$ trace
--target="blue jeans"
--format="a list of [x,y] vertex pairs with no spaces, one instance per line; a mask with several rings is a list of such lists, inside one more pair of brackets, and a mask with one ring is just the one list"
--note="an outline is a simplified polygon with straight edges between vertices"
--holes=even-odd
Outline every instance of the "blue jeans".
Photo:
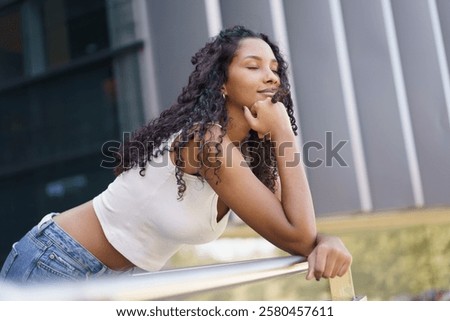
[[83,280],[116,274],[131,273],[131,270],[126,272],[112,270],[107,267],[63,230],[54,222],[52,218],[57,213],[52,213],[45,216],[38,225],[34,227],[18,242],[13,245],[11,250],[3,265],[0,275],[0,281],[3,281],[24,284],[39,283],[56,281]]

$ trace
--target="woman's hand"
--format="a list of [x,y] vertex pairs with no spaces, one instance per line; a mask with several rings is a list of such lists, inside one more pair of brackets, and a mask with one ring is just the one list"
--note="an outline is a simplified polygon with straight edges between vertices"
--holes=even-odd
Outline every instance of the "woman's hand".
[[264,100],[258,101],[249,108],[244,105],[244,115],[251,129],[257,132],[259,137],[261,138],[270,133],[272,137],[276,137],[277,133],[284,131],[292,131],[290,120],[285,107],[281,102],[272,103],[270,97]]
[[309,269],[306,278],[308,280],[314,278],[319,281],[321,277],[327,278],[333,278],[336,276],[342,277],[348,270],[352,261],[352,256],[343,243],[338,237],[330,236],[318,235],[317,239],[317,243],[315,247],[308,257]]

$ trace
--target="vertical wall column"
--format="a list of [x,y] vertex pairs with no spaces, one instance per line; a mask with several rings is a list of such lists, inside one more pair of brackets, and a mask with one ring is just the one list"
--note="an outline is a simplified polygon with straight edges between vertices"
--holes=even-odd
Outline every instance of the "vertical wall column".
[[[295,88],[296,88],[291,68],[292,64],[291,55],[289,44],[285,14],[284,5],[282,0],[270,0],[271,9],[272,15],[272,24],[275,36],[275,41],[277,41],[281,51],[284,55],[289,67],[288,72],[288,77],[291,88],[291,97],[293,102],[294,108],[294,116],[298,122],[299,118],[297,107],[298,105]],[[300,146],[303,146],[303,141],[301,132],[301,128],[299,126],[298,133],[298,142]]]
[[44,72],[46,67],[46,58],[45,54],[43,24],[42,12],[40,10],[39,5],[35,2],[28,1],[23,4],[22,11],[22,19],[24,54],[25,75],[32,76]]
[[[414,138],[408,101],[405,87],[403,70],[399,53],[397,35],[395,28],[391,5],[389,0],[382,0],[381,4],[384,20],[390,58],[392,69],[394,84],[393,88],[395,88],[399,113],[400,118],[398,121],[401,126],[406,154],[406,158],[414,200],[413,201],[415,206],[419,207],[423,206],[424,202],[423,189],[417,155],[415,139]],[[404,189],[398,188],[395,184],[387,191],[394,192]],[[397,170],[397,175],[393,176],[395,183],[399,181],[399,173]],[[400,148],[400,146],[397,146],[397,155]]]
[[367,212],[373,209],[371,193],[369,185],[366,162],[362,140],[359,115],[356,100],[352,74],[352,69],[350,63],[346,36],[343,22],[341,5],[340,0],[329,0],[334,34],[335,40],[339,71],[347,120],[348,125],[357,184],[362,211]]
[[[144,119],[143,112],[142,90],[139,70],[140,66],[136,53],[127,53],[114,58],[113,63],[114,76],[116,83],[118,112],[120,128],[120,132],[132,132],[143,123]],[[136,40],[135,20],[133,11],[132,2],[121,0],[111,0],[106,2],[107,13],[111,48],[114,49],[132,43]]]
[[159,95],[157,87],[157,80],[153,46],[153,40],[151,36],[150,27],[148,4],[147,0],[133,0],[133,11],[135,22],[137,38],[143,41],[145,47],[138,54],[139,63],[140,67],[139,72],[141,81],[144,121],[147,122],[157,117],[160,113],[160,104]]
[[436,0],[428,0],[428,4],[430,15],[434,38],[440,71],[440,73],[442,80],[442,84],[447,108],[447,112],[449,119],[449,127],[450,125],[450,84],[449,67],[447,62],[447,58],[445,50],[444,38],[443,36],[439,14],[437,5]]
[[218,0],[204,0],[205,10],[207,20],[208,28],[208,32],[210,37],[214,37],[215,36],[221,31],[223,27],[221,13],[220,5],[220,1]]

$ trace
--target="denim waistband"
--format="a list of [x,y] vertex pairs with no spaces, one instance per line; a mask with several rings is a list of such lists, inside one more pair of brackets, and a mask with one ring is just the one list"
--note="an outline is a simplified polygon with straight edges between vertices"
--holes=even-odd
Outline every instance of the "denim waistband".
[[50,213],[45,216],[32,231],[33,236],[39,241],[43,241],[41,237],[46,237],[53,244],[63,251],[82,267],[94,274],[97,274],[103,270],[105,271],[109,269],[91,253],[62,229],[54,222],[53,217],[59,213]]

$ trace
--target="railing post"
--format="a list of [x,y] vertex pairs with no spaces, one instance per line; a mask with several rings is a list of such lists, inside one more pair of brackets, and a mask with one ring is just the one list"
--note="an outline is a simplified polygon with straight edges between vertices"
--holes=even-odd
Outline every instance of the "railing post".
[[367,300],[367,297],[357,298],[355,295],[351,271],[350,267],[346,274],[341,277],[330,278],[329,282],[330,286],[331,298],[334,301],[341,301],[362,300]]

